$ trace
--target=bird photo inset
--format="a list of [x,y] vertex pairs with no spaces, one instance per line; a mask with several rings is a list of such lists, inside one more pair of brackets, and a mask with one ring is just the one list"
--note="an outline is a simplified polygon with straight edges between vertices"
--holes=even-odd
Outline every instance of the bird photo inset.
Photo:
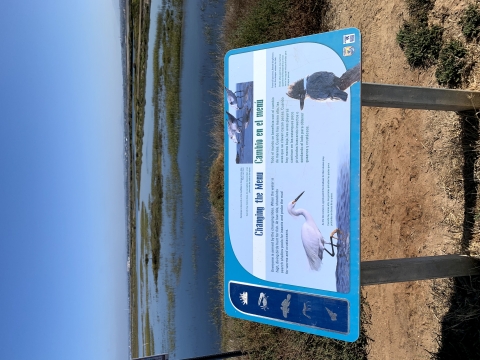
[[336,101],[340,100],[345,102],[349,96],[345,90],[355,83],[361,80],[361,67],[359,63],[356,66],[348,70],[338,78],[333,72],[320,71],[314,73],[296,81],[288,86],[287,96],[300,101],[300,109],[303,110],[305,98],[309,98],[316,101],[324,101],[331,100]]
[[237,110],[243,109],[242,108],[243,106],[242,104],[242,107],[239,107],[238,103],[238,99],[242,98],[244,96],[242,95],[236,95],[240,92],[234,92],[229,89],[226,87],[224,87],[227,94],[227,99],[228,103],[232,106]]
[[[340,229],[335,229],[330,235],[330,243],[326,243],[324,238],[311,215],[307,210],[300,208],[296,209],[295,206],[300,197],[305,193],[303,191],[299,196],[287,205],[287,210],[289,214],[295,217],[302,215],[305,219],[304,223],[301,230],[301,238],[309,264],[311,269],[318,271],[321,266],[323,258],[323,251],[327,252],[330,256],[334,257],[335,255],[334,247],[339,246],[334,244],[332,239],[337,239],[334,234],[340,233]],[[325,248],[325,245],[331,245],[331,252]]]
[[236,150],[236,155],[234,159],[236,164],[251,164],[253,161],[253,130],[252,126],[249,127],[253,119],[253,106],[252,102],[253,94],[253,82],[235,83],[235,93],[226,86],[224,88],[226,92],[226,99],[228,103],[225,109],[226,126],[229,139],[235,144]]

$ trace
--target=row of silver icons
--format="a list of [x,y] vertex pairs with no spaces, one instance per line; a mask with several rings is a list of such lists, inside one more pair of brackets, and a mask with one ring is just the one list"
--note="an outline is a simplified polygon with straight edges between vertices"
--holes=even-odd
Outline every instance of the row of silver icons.
[[[284,318],[287,318],[290,311],[290,304],[291,294],[287,294],[286,298],[282,301],[281,306],[282,313]],[[258,306],[265,311],[268,309],[268,297],[265,293],[261,292],[259,296],[258,302]],[[310,301],[308,301],[303,304],[302,314],[309,319],[311,319],[311,316],[307,314],[311,311]],[[248,305],[248,293],[246,291],[240,294],[240,299],[243,305]],[[326,307],[325,308],[329,316],[332,321],[337,321],[337,314]]]

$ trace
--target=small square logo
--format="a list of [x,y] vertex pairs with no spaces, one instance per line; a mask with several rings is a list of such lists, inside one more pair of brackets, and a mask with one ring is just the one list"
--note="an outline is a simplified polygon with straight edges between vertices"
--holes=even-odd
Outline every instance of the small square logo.
[[355,41],[355,34],[347,34],[349,35],[344,35],[343,38],[343,44],[347,44],[354,43]]
[[354,51],[354,47],[352,46],[347,46],[343,48],[343,56],[349,56],[353,55]]

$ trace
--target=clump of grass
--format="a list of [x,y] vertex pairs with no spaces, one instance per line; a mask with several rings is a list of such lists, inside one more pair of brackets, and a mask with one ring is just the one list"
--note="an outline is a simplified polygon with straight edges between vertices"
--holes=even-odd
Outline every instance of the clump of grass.
[[233,36],[235,47],[244,47],[252,44],[256,44],[273,41],[277,39],[282,39],[286,37],[285,28],[282,24],[286,16],[289,0],[264,0],[266,1],[259,2],[254,11],[247,17],[239,25],[233,33]]
[[435,63],[439,55],[442,43],[443,30],[440,26],[434,25],[430,26],[425,22],[412,20],[414,21],[405,22],[400,30],[397,34],[397,41],[401,48],[405,53],[409,65],[413,67],[426,67]]
[[406,0],[407,9],[410,17],[409,21],[405,21],[397,34],[396,38],[399,45],[406,55],[407,61],[411,67],[427,67],[433,65],[438,58],[442,44],[443,28],[437,25],[428,26],[428,14],[433,8],[434,4],[434,0]]
[[434,6],[434,0],[407,0],[406,2],[408,11],[411,19],[415,19],[416,21],[427,22],[428,18],[428,12],[432,10]]
[[245,0],[241,1],[228,1],[226,8],[230,16],[225,16],[223,24],[224,32],[224,45],[226,50],[296,37],[322,32],[327,30],[325,16],[329,6],[329,0],[305,0],[301,1],[289,0]]
[[465,59],[467,52],[465,48],[461,42],[456,40],[452,40],[443,47],[440,53],[438,66],[435,74],[439,84],[450,87],[458,87],[462,81],[462,77],[465,72],[466,65],[467,63]]
[[467,39],[467,40],[471,40],[477,37],[480,33],[480,13],[479,9],[477,5],[470,4],[463,14],[459,23],[462,29],[463,33]]

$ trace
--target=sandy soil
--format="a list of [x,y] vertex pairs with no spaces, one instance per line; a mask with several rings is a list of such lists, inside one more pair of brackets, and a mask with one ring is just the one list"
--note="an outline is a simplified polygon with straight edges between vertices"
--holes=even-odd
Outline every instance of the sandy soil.
[[[457,253],[463,219],[463,189],[461,185],[462,161],[458,153],[458,137],[459,131],[458,117],[453,113],[364,107],[362,111],[362,242],[361,246],[362,260],[383,259]],[[429,353],[437,349],[436,335],[440,329],[440,320],[446,308],[432,296],[432,281],[423,281],[363,287],[363,291],[371,307],[372,324],[369,328],[369,336],[373,339],[370,351],[370,359],[422,359],[430,357]],[[426,70],[411,70],[395,39],[397,31],[408,15],[404,1],[384,0],[333,0],[331,15],[333,28],[356,27],[361,30],[363,43],[363,81],[379,83],[437,87],[433,68]],[[442,23],[446,28],[445,37],[461,38],[458,26],[459,10],[465,8],[466,1],[451,1],[437,0],[432,15],[432,22]],[[470,87],[475,89],[479,69],[473,68]]]

